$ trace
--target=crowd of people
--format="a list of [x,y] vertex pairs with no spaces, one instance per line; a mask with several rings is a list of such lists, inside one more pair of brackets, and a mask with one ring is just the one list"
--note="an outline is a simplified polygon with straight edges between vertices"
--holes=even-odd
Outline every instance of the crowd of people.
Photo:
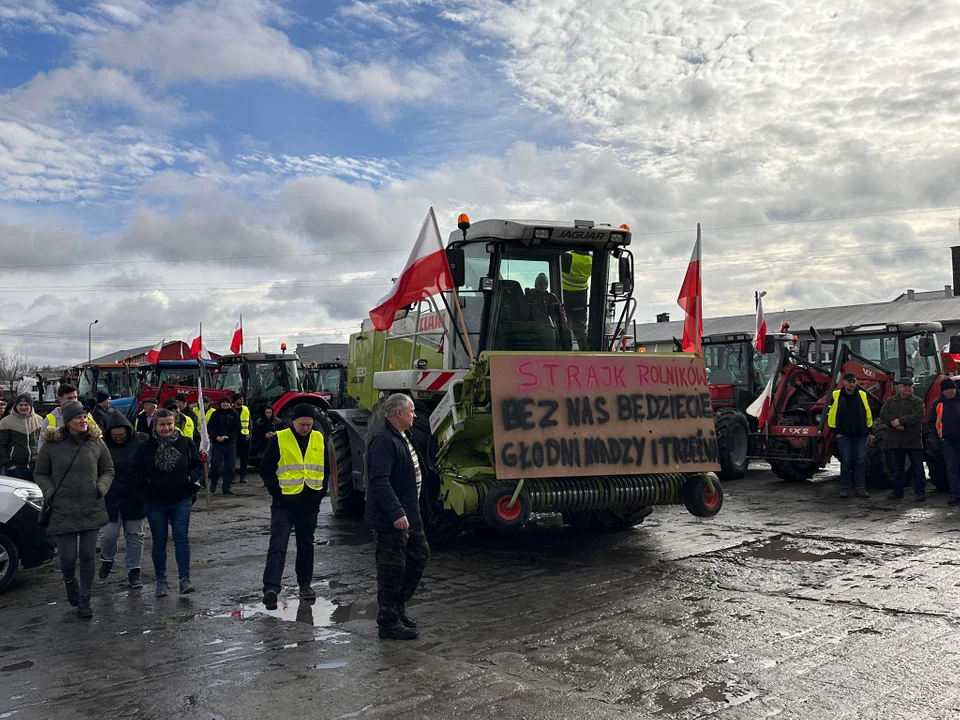
[[[168,543],[172,535],[180,595],[193,594],[189,529],[193,505],[202,489],[216,490],[222,479],[222,493],[230,496],[239,458],[239,482],[245,482],[251,446],[262,456],[259,473],[271,497],[270,537],[263,577],[263,602],[268,609],[277,609],[291,530],[297,540],[295,569],[301,601],[313,602],[314,539],[320,505],[325,493],[323,434],[315,429],[315,408],[305,404],[293,408],[291,428],[285,427],[269,407],[253,425],[240,393],[189,411],[186,396],[179,395],[159,408],[156,401],[147,400],[133,422],[109,406],[110,398],[103,393],[81,404],[75,387],[63,382],[57,389],[58,406],[44,417],[38,416],[28,395],[18,396],[0,423],[0,461],[6,474],[36,482],[44,494],[43,521],[57,545],[66,596],[80,618],[92,618],[91,597],[96,576],[106,581],[116,564],[120,534],[124,537],[124,567],[131,590],[143,588],[144,519],[149,523],[156,598],[170,594],[167,572]],[[395,394],[385,402],[386,425],[372,440],[366,518],[376,537],[380,637],[400,640],[417,638],[416,625],[404,608],[415,591],[430,553],[418,509],[423,464],[407,433],[416,415],[409,397]],[[197,426],[204,418],[211,443],[209,457],[201,456]],[[95,568],[98,546],[100,551],[100,569]]]

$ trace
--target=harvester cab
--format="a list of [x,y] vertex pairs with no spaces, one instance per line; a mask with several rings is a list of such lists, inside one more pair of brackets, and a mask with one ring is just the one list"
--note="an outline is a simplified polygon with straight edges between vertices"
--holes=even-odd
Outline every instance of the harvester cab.
[[388,332],[377,332],[368,323],[349,339],[348,394],[356,407],[329,412],[322,420],[328,448],[329,495],[336,514],[358,512],[364,500],[366,446],[384,422],[379,402],[389,394],[404,393],[413,399],[418,417],[410,434],[426,466],[420,503],[427,531],[434,537],[456,535],[469,518],[482,518],[498,530],[522,529],[533,512],[561,513],[569,523],[614,528],[637,524],[658,504],[686,503],[692,513],[712,517],[720,508],[723,493],[716,479],[716,445],[703,361],[691,355],[662,355],[613,352],[635,308],[630,228],[584,222],[563,223],[490,220],[473,223],[461,216],[445,250],[456,290],[443,292],[408,308]]

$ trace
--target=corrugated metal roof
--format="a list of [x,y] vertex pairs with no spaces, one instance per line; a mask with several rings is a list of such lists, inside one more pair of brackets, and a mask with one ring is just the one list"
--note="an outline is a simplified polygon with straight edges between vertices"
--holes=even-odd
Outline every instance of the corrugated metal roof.
[[338,357],[346,362],[349,344],[326,343],[307,346],[297,345],[296,352],[302,362],[309,364],[312,360],[318,363],[327,362],[332,362]]
[[[946,299],[953,296],[948,296],[945,289],[943,290],[931,291],[915,292],[912,301],[924,301]],[[909,297],[908,293],[903,293],[893,300],[896,302],[907,302],[911,301]]]
[[108,354],[98,357],[92,359],[91,363],[108,363],[121,362],[129,356],[134,356],[143,355],[153,347],[153,345],[139,347],[130,349],[114,351]]
[[[812,326],[823,332],[847,326],[891,322],[916,322],[937,321],[946,324],[960,323],[960,297],[945,298],[941,291],[939,300],[907,301],[898,299],[888,302],[786,311],[785,317],[794,332],[805,332]],[[636,342],[640,344],[659,343],[672,343],[672,337],[682,338],[683,321],[672,321],[668,323],[650,323],[636,325]],[[752,333],[755,329],[755,314],[704,318],[704,335],[744,332]],[[781,311],[767,312],[768,329],[776,330],[781,318]]]

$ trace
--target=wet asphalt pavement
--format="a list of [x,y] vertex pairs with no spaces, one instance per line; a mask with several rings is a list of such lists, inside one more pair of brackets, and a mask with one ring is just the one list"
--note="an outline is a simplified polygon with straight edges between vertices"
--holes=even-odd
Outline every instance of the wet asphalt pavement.
[[[924,504],[886,501],[879,491],[869,500],[839,499],[835,472],[801,485],[782,483],[765,470],[752,470],[746,479],[726,484],[725,508],[716,520],[698,520],[679,508],[658,510],[638,529],[615,535],[586,535],[550,524],[511,538],[480,530],[437,549],[410,613],[422,623],[421,640],[407,644],[376,639],[372,539],[362,525],[333,518],[325,501],[317,535],[316,604],[301,604],[289,587],[277,612],[267,613],[258,599],[268,535],[269,499],[255,477],[233,497],[216,496],[210,513],[198,502],[191,528],[196,595],[155,599],[149,549],[144,552],[144,591],[128,591],[121,571],[95,586],[93,621],[79,621],[63,596],[56,566],[23,572],[0,600],[0,718],[416,718],[658,718],[960,718],[960,514],[934,492]],[[292,551],[284,580],[294,585]]]

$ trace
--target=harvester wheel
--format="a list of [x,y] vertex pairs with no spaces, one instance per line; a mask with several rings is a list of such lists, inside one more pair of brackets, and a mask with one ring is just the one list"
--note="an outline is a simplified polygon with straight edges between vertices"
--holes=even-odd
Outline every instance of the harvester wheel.
[[871,488],[884,489],[892,487],[892,479],[887,459],[886,449],[882,441],[879,441],[867,446],[867,452],[865,476],[866,485]]
[[790,482],[802,482],[809,481],[816,473],[820,469],[816,462],[810,462],[770,461],[771,468],[775,475],[782,480]]
[[348,431],[343,425],[334,423],[326,413],[318,412],[320,429],[324,437],[325,445],[325,468],[326,488],[334,514],[339,516],[358,517],[362,515],[364,507],[364,494],[355,488],[352,471],[352,456]]
[[703,473],[691,476],[687,480],[683,489],[684,504],[689,512],[695,516],[708,518],[716,515],[721,509],[723,502],[723,490],[720,482],[715,475]]
[[429,427],[430,409],[415,401],[416,418],[410,431],[414,444],[426,466],[422,471],[422,486],[420,498],[420,507],[425,533],[432,542],[441,542],[455,538],[462,532],[465,520],[454,512],[443,507],[440,491],[441,479],[435,463],[438,446],[436,439],[432,434]]
[[521,490],[511,507],[511,501],[516,491],[516,484],[510,483],[503,483],[493,488],[483,501],[483,515],[490,526],[500,531],[515,532],[521,530],[529,520],[531,509],[530,497],[525,491]]
[[741,412],[734,408],[724,408],[717,411],[714,416],[715,420],[719,461],[721,467],[720,478],[725,481],[743,478],[749,466],[748,452],[749,430],[747,420]]

